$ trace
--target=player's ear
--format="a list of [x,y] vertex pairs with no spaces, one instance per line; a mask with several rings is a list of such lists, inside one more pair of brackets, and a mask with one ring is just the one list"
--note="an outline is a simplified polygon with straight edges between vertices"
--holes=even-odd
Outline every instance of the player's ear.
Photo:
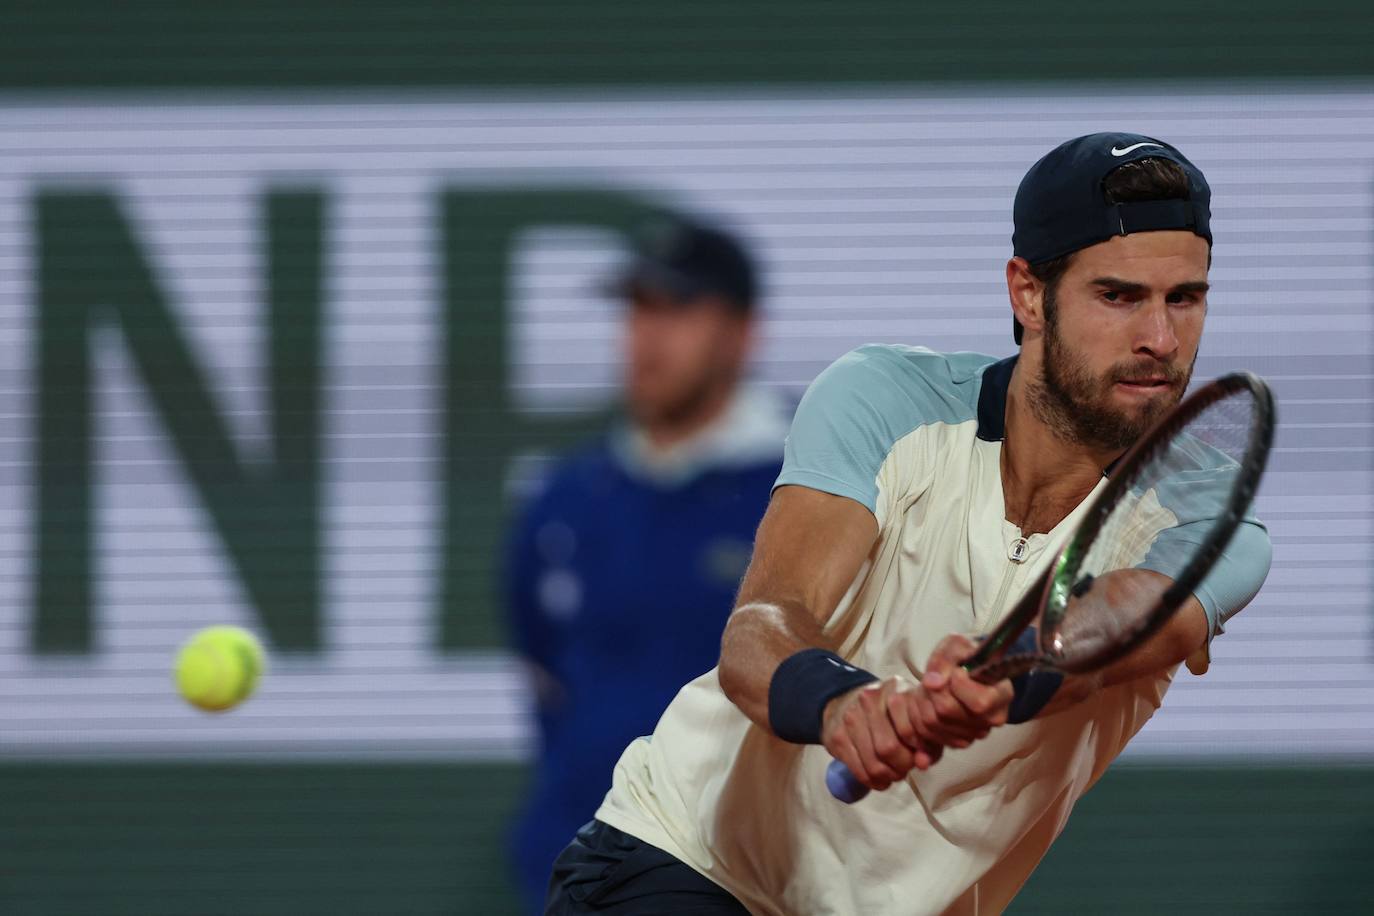
[[1006,278],[1009,297],[1014,317],[1026,330],[1040,333],[1044,327],[1043,307],[1045,284],[1034,276],[1027,261],[1019,257],[1014,257],[1006,264]]

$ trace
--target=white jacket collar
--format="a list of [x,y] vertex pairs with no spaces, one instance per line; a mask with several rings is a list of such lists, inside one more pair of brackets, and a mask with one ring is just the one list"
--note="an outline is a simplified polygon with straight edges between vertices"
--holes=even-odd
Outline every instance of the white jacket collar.
[[611,434],[611,451],[628,474],[665,488],[681,485],[711,469],[746,466],[780,459],[790,419],[781,399],[769,390],[751,385],[740,385],[724,411],[713,421],[690,438],[665,449],[655,447],[642,429],[633,424],[622,425]]

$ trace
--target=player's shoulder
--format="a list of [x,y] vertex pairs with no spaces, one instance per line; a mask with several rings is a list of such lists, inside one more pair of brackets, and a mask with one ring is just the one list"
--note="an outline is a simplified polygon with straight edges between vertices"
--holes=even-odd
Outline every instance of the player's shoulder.
[[867,344],[845,354],[819,376],[807,398],[817,394],[832,402],[860,401],[872,412],[889,420],[896,426],[909,426],[932,422],[961,423],[975,419],[982,371],[996,361],[996,357],[970,352],[940,352],[925,347],[893,344]]
[[987,366],[997,361],[996,357],[980,353],[963,351],[943,352],[916,345],[873,343],[858,347],[841,357],[837,364],[855,363],[868,365],[880,371],[885,371],[899,377],[939,386],[955,386],[974,381]]
[[[953,431],[956,436],[977,423],[979,394],[985,369],[997,361],[992,357],[969,353],[942,353],[922,347],[879,344],[862,346],[844,355],[819,375],[800,402],[786,445],[786,460],[778,484],[795,484],[850,498],[867,507],[882,522],[886,513],[876,480],[902,442],[929,444]],[[924,448],[911,447],[896,457],[893,467],[911,468]]]

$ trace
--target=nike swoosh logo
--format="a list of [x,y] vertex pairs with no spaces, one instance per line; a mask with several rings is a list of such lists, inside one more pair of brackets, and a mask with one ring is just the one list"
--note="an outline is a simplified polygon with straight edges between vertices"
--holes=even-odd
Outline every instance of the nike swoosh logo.
[[1118,149],[1114,145],[1110,152],[1112,156],[1117,157],[1123,156],[1137,149],[1150,146],[1163,148],[1162,144],[1151,142],[1142,142]]

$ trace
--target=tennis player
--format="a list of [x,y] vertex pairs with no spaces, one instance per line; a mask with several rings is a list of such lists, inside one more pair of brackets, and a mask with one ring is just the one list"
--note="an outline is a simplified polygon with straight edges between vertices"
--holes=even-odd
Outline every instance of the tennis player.
[[[1204,673],[1211,639],[1259,590],[1271,561],[1267,532],[1254,520],[1242,525],[1218,564],[1166,627],[1136,652],[1096,675],[1066,677],[1039,671],[1014,694],[1011,684],[978,685],[958,665],[1042,572],[1074,528],[1109,467],[1186,390],[1203,332],[1211,248],[1210,189],[1198,168],[1163,140],[1108,132],[1067,141],[1032,166],[1015,195],[1013,248],[1006,277],[1020,353],[1008,359],[897,346],[866,346],[843,357],[813,382],[792,424],[784,460],[715,670],[683,687],[650,737],[631,742],[615,769],[612,791],[555,865],[547,913],[982,914],[1003,911],[1063,828],[1073,806],[1156,710],[1180,662]],[[844,761],[862,783],[881,791],[850,807],[828,795],[824,775],[832,757]]]

